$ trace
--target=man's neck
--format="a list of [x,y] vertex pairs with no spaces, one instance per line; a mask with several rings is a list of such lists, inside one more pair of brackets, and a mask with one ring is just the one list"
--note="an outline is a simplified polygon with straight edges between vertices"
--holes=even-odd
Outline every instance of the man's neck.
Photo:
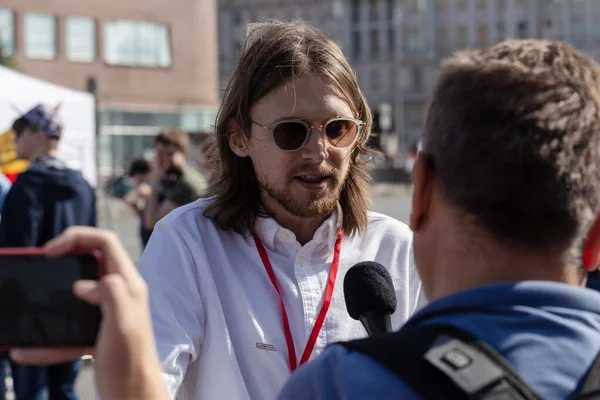
[[311,218],[304,218],[293,215],[286,210],[273,199],[264,195],[263,196],[262,201],[263,205],[273,218],[280,226],[293,232],[296,237],[296,240],[303,246],[311,240],[312,240],[317,230],[328,216],[322,216]]
[[576,268],[563,263],[560,256],[527,254],[521,252],[498,248],[494,245],[478,249],[446,244],[438,250],[442,250],[445,246],[446,251],[441,251],[432,269],[427,272],[431,281],[428,292],[429,301],[454,293],[490,284],[533,280],[565,283],[575,285],[582,285],[581,280]]

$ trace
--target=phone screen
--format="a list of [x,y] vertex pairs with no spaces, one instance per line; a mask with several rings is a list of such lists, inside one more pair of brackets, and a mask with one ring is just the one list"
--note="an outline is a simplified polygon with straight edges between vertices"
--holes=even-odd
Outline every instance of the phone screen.
[[92,255],[75,255],[53,258],[48,258],[42,255],[0,255],[0,347],[63,346],[90,346],[95,344],[100,321],[100,311],[98,307],[87,304],[75,296],[72,288],[75,281],[82,279],[99,280],[99,269],[98,260]]

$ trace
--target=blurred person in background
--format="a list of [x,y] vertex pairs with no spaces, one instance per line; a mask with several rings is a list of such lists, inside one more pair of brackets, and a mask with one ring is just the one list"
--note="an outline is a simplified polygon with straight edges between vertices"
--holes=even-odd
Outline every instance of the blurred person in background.
[[154,141],[154,158],[151,164],[151,169],[149,181],[151,188],[143,215],[143,224],[145,229],[151,232],[158,221],[176,208],[194,201],[202,195],[207,186],[207,182],[203,175],[187,164],[186,159],[189,147],[189,137],[187,133],[177,129],[165,129],[157,135]]
[[[9,191],[4,204],[2,217],[0,221],[0,247],[39,247],[57,236],[71,225],[96,226],[96,200],[94,190],[80,172],[68,168],[64,162],[56,158],[56,152],[63,128],[54,113],[43,106],[39,104],[14,121],[12,128],[14,132],[17,157],[31,162],[29,168],[19,175]],[[75,382],[81,365],[79,360],[46,367],[30,367],[11,362],[12,377],[17,400],[41,400],[47,388],[49,400],[60,399],[76,399]]]
[[4,174],[0,173],[0,219],[1,217],[4,201],[12,185],[11,181],[7,178]]
[[362,324],[348,316],[342,289],[343,277],[354,264],[366,260],[378,261],[390,271],[399,304],[392,318],[393,327],[398,329],[423,301],[420,281],[412,262],[411,235],[407,226],[395,219],[369,211],[371,200],[370,176],[363,159],[373,152],[365,145],[371,135],[372,115],[354,72],[338,45],[324,34],[303,23],[272,23],[252,25],[238,64],[224,94],[216,124],[216,141],[209,161],[219,158],[219,173],[202,199],[173,211],[157,224],[139,263],[139,268],[148,285],[156,340],[171,398],[202,399],[273,399],[291,373],[332,342],[367,336]]
[[152,188],[150,179],[151,171],[151,163],[143,158],[139,158],[132,161],[128,173],[129,178],[133,180],[135,186],[124,198],[125,201],[136,216],[140,217],[140,237],[142,249],[145,247],[150,237],[152,230],[146,228],[143,222],[143,215],[148,199],[152,192]]
[[600,69],[594,60],[564,43],[539,40],[511,40],[486,48],[461,51],[442,64],[426,122],[423,142],[414,169],[414,187],[410,224],[414,234],[414,257],[430,304],[414,316],[396,333],[331,347],[322,356],[293,375],[280,395],[281,399],[481,399],[598,399],[600,356],[600,293],[585,288],[588,273],[595,273],[600,263]]

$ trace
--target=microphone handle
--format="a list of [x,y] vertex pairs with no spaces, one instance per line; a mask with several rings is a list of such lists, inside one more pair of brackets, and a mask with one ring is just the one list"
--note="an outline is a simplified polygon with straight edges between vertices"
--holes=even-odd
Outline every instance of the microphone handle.
[[369,337],[377,336],[392,332],[391,321],[391,314],[378,311],[371,311],[361,315],[359,318],[360,321],[368,333]]

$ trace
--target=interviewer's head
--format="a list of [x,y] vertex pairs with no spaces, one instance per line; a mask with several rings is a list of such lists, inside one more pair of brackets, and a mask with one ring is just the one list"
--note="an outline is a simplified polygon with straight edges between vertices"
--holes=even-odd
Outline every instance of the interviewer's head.
[[468,271],[472,276],[463,276],[465,284],[490,281],[542,279],[572,282],[585,275],[583,271],[597,266],[600,241],[596,232],[600,201],[600,80],[598,67],[594,61],[563,43],[537,40],[512,40],[484,49],[462,51],[443,63],[427,119],[422,152],[415,166],[415,185],[411,226],[415,233],[415,256],[429,296],[433,299],[446,290],[439,279],[441,266],[448,260],[463,258],[464,264],[455,266],[457,276],[470,265],[485,265],[491,271]]

